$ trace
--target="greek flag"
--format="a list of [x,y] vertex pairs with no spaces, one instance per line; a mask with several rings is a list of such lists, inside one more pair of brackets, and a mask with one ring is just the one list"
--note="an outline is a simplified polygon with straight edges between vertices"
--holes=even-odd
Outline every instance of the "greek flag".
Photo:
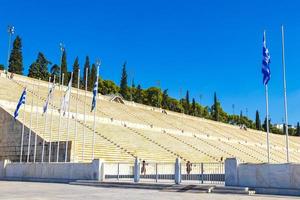
[[270,71],[270,66],[269,66],[271,61],[270,60],[270,54],[268,49],[266,45],[265,33],[264,31],[263,40],[263,53],[262,66],[263,80],[263,84],[266,85],[267,85],[270,79],[271,72]]
[[14,119],[16,119],[17,118],[19,114],[19,110],[23,103],[24,105],[26,101],[26,88],[25,88],[20,98],[15,111],[14,114]]
[[92,102],[91,113],[93,111],[96,105],[96,100],[98,89],[98,82],[97,79],[94,85],[93,92],[93,97]]
[[47,112],[48,106],[49,103],[52,97],[52,94],[54,90],[55,85],[54,84],[53,82],[52,85],[49,90],[47,98],[45,104],[43,108],[43,114]]
[[71,91],[72,77],[71,77],[70,81],[69,81],[67,89],[64,96],[62,100],[60,112],[61,113],[62,111],[63,115],[64,116],[68,108],[69,104]]

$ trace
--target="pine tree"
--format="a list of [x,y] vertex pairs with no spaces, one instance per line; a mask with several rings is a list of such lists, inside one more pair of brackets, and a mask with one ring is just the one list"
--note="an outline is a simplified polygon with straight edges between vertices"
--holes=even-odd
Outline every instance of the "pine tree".
[[[65,48],[62,55],[61,64],[61,73],[64,74],[64,83],[62,84],[66,85],[68,84],[69,76],[68,78],[67,65],[67,61],[66,52]],[[62,74],[61,76],[61,83],[62,81]]]
[[261,130],[261,123],[259,113],[257,109],[256,111],[255,124],[255,126],[257,130]]
[[126,61],[123,65],[121,78],[120,85],[120,93],[124,99],[128,100],[130,97],[128,89],[127,80],[128,77],[126,69]]
[[196,114],[196,103],[194,98],[193,97],[192,102],[191,113],[194,117]]
[[296,134],[298,136],[300,136],[300,127],[299,122],[297,123]]
[[21,38],[18,36],[17,36],[14,41],[13,44],[13,48],[10,55],[9,62],[8,71],[14,73],[23,75],[23,64],[22,49],[22,45]]
[[185,100],[185,108],[184,106],[185,110],[185,114],[189,114],[190,112],[190,103],[189,96],[189,92],[187,89]]
[[96,66],[97,65],[93,64],[92,65],[90,76],[90,79],[88,88],[91,92],[93,89],[93,87],[97,77]]
[[47,60],[43,53],[39,52],[36,61],[30,65],[29,70],[28,77],[37,78],[35,79],[42,78],[40,79],[48,81],[49,74],[48,71],[48,65],[52,63],[51,62]]
[[81,75],[77,73],[79,72],[78,71],[80,68],[79,64],[79,60],[78,56],[77,56],[74,62],[73,67],[73,80],[72,80],[74,88],[75,87],[77,87],[78,77],[79,76]]

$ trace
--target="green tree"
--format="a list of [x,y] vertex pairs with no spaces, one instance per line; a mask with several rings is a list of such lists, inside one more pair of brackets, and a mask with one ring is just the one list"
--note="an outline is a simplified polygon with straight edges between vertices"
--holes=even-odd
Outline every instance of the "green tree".
[[187,89],[185,100],[185,104],[184,102],[185,107],[184,105],[185,114],[189,114],[190,112],[190,103],[189,96],[189,92]]
[[93,64],[92,65],[90,76],[90,80],[89,78],[90,82],[89,80],[88,90],[92,91],[97,78],[96,66],[97,65]]
[[5,68],[6,67],[2,64],[0,64],[0,70],[4,70]]
[[300,127],[299,122],[297,122],[296,133],[297,136],[300,136]]
[[52,63],[51,62],[47,60],[43,53],[39,52],[37,58],[35,62],[30,65],[29,70],[28,77],[37,78],[35,79],[41,78],[43,80],[49,81],[48,80],[49,75],[48,70],[48,65]]
[[[61,73],[64,74],[64,83],[62,84],[66,85],[68,84],[69,76],[68,78],[67,63],[67,59],[66,50],[64,49],[61,60]],[[61,83],[62,81],[62,75],[61,77]]]
[[257,130],[261,130],[261,123],[259,113],[257,109],[256,111],[255,123],[255,127]]
[[181,102],[173,98],[169,98],[169,108],[172,112],[173,111],[181,113],[185,111],[184,110],[183,105],[180,103]]
[[162,96],[162,100],[161,104],[163,109],[169,109],[169,101],[168,103],[169,98],[168,93],[168,89],[165,89],[163,92]]
[[[89,56],[86,56],[84,67],[83,72],[83,78],[82,85],[83,87],[81,88],[85,88],[85,83],[86,85],[86,82],[88,87],[90,80],[89,82],[90,78],[90,63]],[[87,76],[87,81],[86,79]]]
[[123,97],[124,99],[129,100],[130,98],[130,96],[128,86],[127,79],[128,77],[126,69],[126,63],[127,65],[126,61],[123,65],[121,78],[120,85],[120,93]]
[[218,121],[219,121],[220,116],[219,115],[220,107],[220,103],[218,101],[217,96],[215,91],[214,96],[214,101],[211,111],[212,109],[212,116],[213,120]]
[[77,56],[74,62],[73,67],[73,80],[72,78],[73,85],[72,83],[73,87],[77,87],[78,80],[78,76],[80,76],[80,74],[78,74],[78,70],[80,69],[79,63],[79,59],[78,56]]
[[55,77],[56,83],[58,79],[59,80],[60,67],[56,64],[54,64],[50,69],[51,77],[51,81],[55,80],[54,79],[54,75],[56,78]]
[[148,105],[153,106],[160,107],[162,98],[161,91],[159,88],[155,87],[152,87],[148,88],[145,92],[146,102],[144,102]]
[[104,95],[109,94],[116,94],[118,93],[120,89],[113,81],[109,80],[102,80],[100,77],[99,80],[99,86],[98,86],[100,93]]
[[137,87],[133,96],[133,101],[137,103],[143,103],[143,98],[141,85],[139,84]]
[[13,42],[13,47],[10,55],[9,62],[8,71],[14,73],[23,75],[23,64],[22,47],[22,42],[20,37],[18,35]]
[[192,102],[191,113],[190,114],[194,116],[196,116],[196,103],[194,98],[193,97]]

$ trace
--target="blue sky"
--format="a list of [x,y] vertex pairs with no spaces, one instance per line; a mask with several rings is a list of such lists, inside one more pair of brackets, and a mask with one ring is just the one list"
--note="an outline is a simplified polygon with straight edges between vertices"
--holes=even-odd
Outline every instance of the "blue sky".
[[261,66],[262,52],[262,38],[263,30],[267,30],[267,42],[271,55],[271,65],[272,77],[269,83],[270,115],[273,122],[282,122],[283,116],[283,92],[281,54],[281,35],[280,28],[281,24],[285,25],[285,41],[287,76],[287,86],[289,121],[295,123],[300,120],[299,100],[300,96],[300,83],[298,78],[300,73],[300,22],[299,1],[264,1],[254,0],[250,1],[234,0],[223,1],[203,0],[188,1],[172,0],[133,1],[111,0],[76,0],[70,1],[50,0],[46,1],[30,0],[1,0],[0,15],[0,63],[6,64],[8,38],[6,30],[8,24],[13,24],[16,28],[16,33],[22,37],[23,45],[24,66],[27,72],[29,66],[36,58],[38,51],[43,52],[49,60],[55,63],[59,63],[60,52],[59,44],[62,40],[67,48],[68,68],[71,69],[76,56],[79,56],[81,66],[83,65],[85,56],[89,55],[93,62],[99,57],[102,61],[100,73],[104,79],[110,79],[119,83],[122,63],[127,60],[129,75],[145,88],[156,84],[159,79],[162,88],[169,89],[169,95],[179,98],[181,89],[183,97],[187,88],[192,96],[198,101],[201,93],[203,97],[201,102],[206,105],[211,105],[213,98],[213,93],[216,91],[224,109],[232,114],[232,104],[235,104],[235,113],[244,112],[248,109],[248,116],[254,118],[256,108],[260,111],[262,119],[265,114],[265,105],[264,88],[262,84]]

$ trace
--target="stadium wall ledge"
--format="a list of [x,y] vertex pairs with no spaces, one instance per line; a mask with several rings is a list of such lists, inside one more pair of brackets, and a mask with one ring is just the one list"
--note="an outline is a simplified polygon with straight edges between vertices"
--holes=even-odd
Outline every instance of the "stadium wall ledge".
[[241,163],[235,158],[229,158],[225,160],[225,185],[229,186],[248,187],[254,189],[257,193],[266,194],[289,195],[300,195],[300,164],[291,163],[275,164],[262,163],[260,164],[245,163]]
[[77,180],[91,180],[102,181],[104,178],[104,173],[103,162],[98,159],[92,161],[92,163],[12,163],[8,160],[0,161],[0,180],[20,180],[54,182],[67,182]]

